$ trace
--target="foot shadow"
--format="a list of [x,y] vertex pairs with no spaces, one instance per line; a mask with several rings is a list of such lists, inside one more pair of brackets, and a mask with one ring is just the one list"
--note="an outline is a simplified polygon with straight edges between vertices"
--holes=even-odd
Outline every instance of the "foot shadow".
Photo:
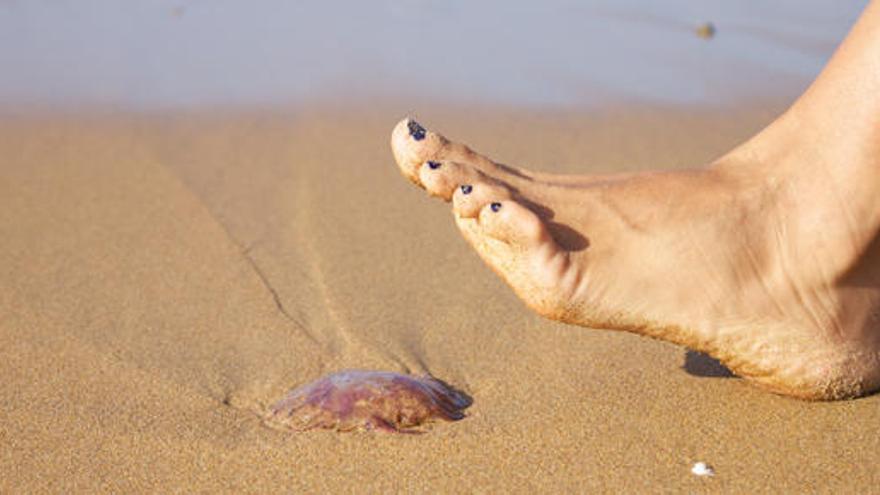
[[737,378],[737,376],[719,361],[706,354],[688,349],[686,352],[684,363],[682,367],[687,373],[694,376],[714,378]]

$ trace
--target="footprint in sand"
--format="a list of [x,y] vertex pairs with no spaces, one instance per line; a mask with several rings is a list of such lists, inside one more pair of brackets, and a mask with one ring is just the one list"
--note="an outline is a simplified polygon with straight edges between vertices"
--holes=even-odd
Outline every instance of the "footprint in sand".
[[271,424],[299,431],[321,428],[340,431],[373,430],[402,433],[421,433],[431,423],[438,419],[453,421],[466,417],[463,410],[471,405],[473,399],[443,382],[430,376],[416,377],[390,372],[354,370],[347,370],[328,375],[291,391],[285,398],[271,407],[267,420]]

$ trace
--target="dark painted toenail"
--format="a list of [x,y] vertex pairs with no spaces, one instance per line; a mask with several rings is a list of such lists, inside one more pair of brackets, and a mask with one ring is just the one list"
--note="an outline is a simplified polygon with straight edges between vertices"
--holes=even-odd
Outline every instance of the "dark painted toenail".
[[433,169],[435,170],[441,167],[441,163],[433,161],[428,161],[427,163],[430,169]]
[[426,134],[426,130],[419,124],[413,120],[409,120],[408,127],[410,135],[417,141],[424,139]]
[[502,205],[501,203],[497,202],[492,202],[490,206],[493,212],[497,212],[501,209]]
[[471,193],[472,191],[472,186],[470,185],[462,185],[460,189],[461,189],[462,193],[466,195]]

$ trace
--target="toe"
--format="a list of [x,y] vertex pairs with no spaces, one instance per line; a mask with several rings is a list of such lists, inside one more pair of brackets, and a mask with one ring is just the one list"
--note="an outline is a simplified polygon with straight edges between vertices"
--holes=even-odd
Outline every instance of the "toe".
[[559,320],[564,311],[566,299],[583,285],[583,272],[572,265],[570,254],[557,244],[538,215],[515,200],[492,200],[480,210],[477,218],[456,217],[456,222],[463,235],[487,264],[508,283],[525,303],[540,314]]
[[[419,176],[419,170],[422,164],[428,160],[443,161],[452,161],[466,164],[487,174],[494,176],[499,174],[507,176],[511,174],[515,169],[498,165],[491,160],[475,152],[465,145],[451,141],[439,134],[429,130],[411,118],[405,118],[398,123],[392,131],[391,146],[396,161],[403,175],[418,185],[422,185]],[[522,174],[518,172],[513,175]]]
[[478,215],[478,220],[482,231],[489,236],[510,244],[520,245],[524,247],[535,247],[545,243],[553,243],[552,239],[543,221],[532,211],[513,200],[496,199],[489,202],[482,207]]
[[469,184],[484,180],[481,173],[468,166],[454,162],[429,160],[423,163],[418,173],[419,183],[433,196],[440,197],[447,201],[451,200],[455,191],[463,184]]
[[483,182],[476,182],[474,183],[462,183],[454,192],[452,198],[454,211],[459,216],[465,218],[476,218],[484,207],[488,204],[492,202],[507,200],[511,198],[510,190],[504,185],[499,183]]
[[448,141],[443,137],[426,129],[414,120],[409,118],[405,118],[397,124],[392,132],[391,145],[395,159],[403,175],[418,185],[422,185],[419,176],[419,169],[427,160],[439,158],[441,151]]

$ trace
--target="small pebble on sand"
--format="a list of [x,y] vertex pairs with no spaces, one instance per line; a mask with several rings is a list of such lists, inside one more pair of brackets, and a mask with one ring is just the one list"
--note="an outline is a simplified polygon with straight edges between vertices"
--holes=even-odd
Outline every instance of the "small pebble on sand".
[[715,474],[713,468],[704,462],[698,462],[693,465],[691,471],[695,476],[712,476]]

